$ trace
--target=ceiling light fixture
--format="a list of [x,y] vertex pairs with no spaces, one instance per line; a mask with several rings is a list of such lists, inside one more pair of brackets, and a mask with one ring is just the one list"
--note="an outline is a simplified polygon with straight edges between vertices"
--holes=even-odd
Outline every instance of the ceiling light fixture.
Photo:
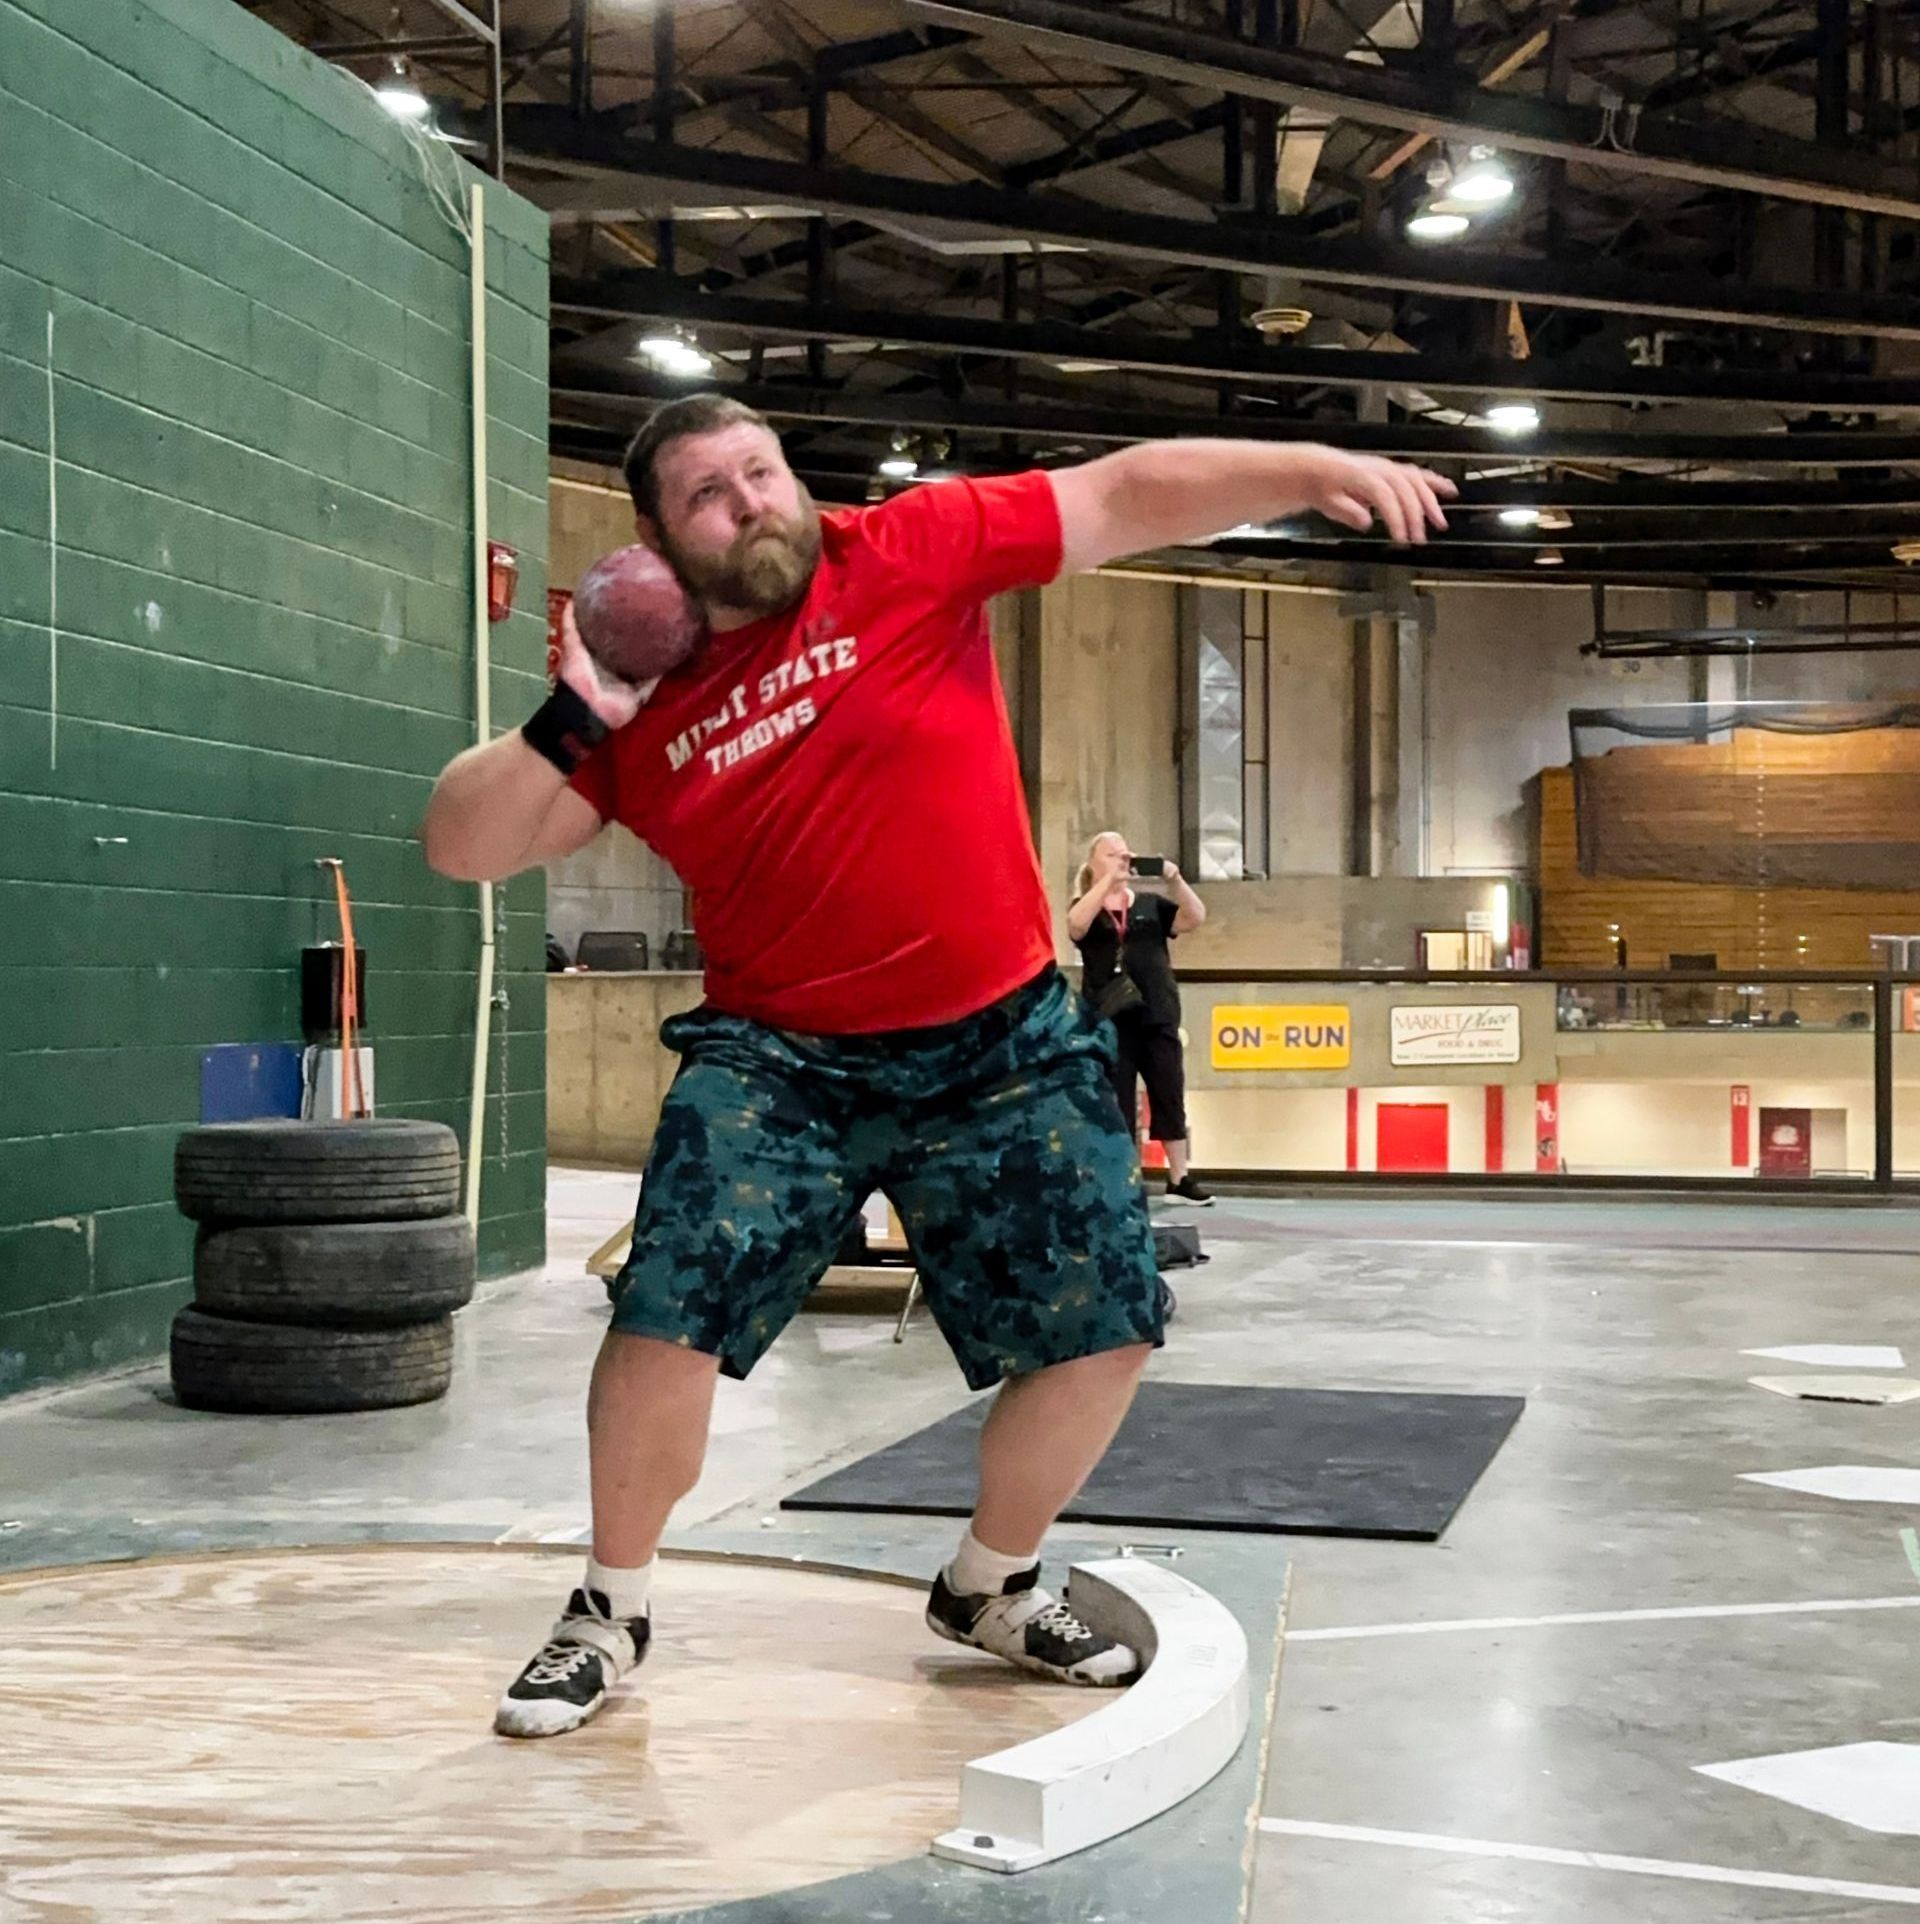
[[709,374],[713,366],[713,360],[689,340],[676,333],[644,337],[637,345],[637,354],[652,363],[659,372],[676,378],[696,378]]
[[375,96],[386,111],[397,119],[415,122],[425,119],[430,111],[430,104],[412,79],[403,60],[396,58],[390,75],[375,90]]
[[1468,230],[1470,223],[1466,215],[1438,211],[1430,208],[1416,215],[1406,223],[1405,232],[1411,238],[1423,241],[1438,241],[1456,238]]
[[1256,311],[1250,318],[1251,326],[1267,338],[1286,338],[1303,333],[1313,320],[1312,311],[1302,306],[1292,305],[1272,305]]
[[1539,526],[1542,520],[1541,510],[1534,506],[1517,505],[1500,510],[1498,518],[1502,525],[1514,528],[1529,528]]
[[1529,401],[1499,403],[1485,409],[1484,418],[1488,426],[1503,434],[1517,434],[1530,433],[1539,427],[1541,418],[1538,407]]
[[893,479],[910,479],[917,473],[918,463],[910,454],[892,454],[877,462],[877,472],[882,476]]
[[1449,185],[1448,198],[1482,208],[1495,205],[1509,198],[1514,190],[1514,181],[1490,148],[1477,147],[1471,150],[1468,167],[1454,176]]
[[1564,564],[1564,556],[1559,548],[1541,548],[1534,557],[1534,565],[1542,567],[1557,567]]

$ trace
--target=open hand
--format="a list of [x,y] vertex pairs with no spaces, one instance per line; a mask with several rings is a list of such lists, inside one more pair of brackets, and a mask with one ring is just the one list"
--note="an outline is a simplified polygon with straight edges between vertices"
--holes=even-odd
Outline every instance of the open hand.
[[1308,505],[1329,519],[1364,533],[1378,517],[1390,541],[1418,545],[1425,543],[1429,530],[1445,531],[1447,524],[1442,504],[1459,492],[1452,481],[1424,469],[1378,457],[1324,448],[1311,476],[1313,487]]
[[566,681],[609,729],[619,729],[632,721],[657,687],[657,678],[637,685],[620,678],[600,664],[587,649],[576,624],[570,599],[562,615],[558,668],[559,679]]

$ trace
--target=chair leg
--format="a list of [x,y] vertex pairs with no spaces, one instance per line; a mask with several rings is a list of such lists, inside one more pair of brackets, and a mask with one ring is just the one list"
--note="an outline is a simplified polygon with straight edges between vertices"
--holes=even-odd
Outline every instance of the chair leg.
[[909,1320],[920,1295],[920,1285],[917,1270],[911,1275],[905,1300],[893,1339],[896,1344],[903,1344]]

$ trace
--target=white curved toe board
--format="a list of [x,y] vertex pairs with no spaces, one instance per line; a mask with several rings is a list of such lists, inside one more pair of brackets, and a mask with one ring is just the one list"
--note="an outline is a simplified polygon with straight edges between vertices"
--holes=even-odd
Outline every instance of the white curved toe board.
[[1236,1755],[1249,1719],[1248,1650],[1243,1630],[1230,1612],[1206,1591],[1162,1566],[1129,1558],[1075,1565],[1069,1591],[1075,1611],[1091,1627],[1135,1645],[1147,1663],[1143,1676],[1109,1705],[1049,1735],[967,1764],[962,1774],[959,1825],[931,1845],[936,1856],[1002,1872],[1025,1871],[1096,1844],[1168,1810],[1207,1783]]

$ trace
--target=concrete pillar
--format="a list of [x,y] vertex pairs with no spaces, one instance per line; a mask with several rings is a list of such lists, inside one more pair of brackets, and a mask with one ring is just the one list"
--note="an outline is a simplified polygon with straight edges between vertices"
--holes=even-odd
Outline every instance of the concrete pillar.
[[1426,635],[1430,610],[1403,587],[1351,604],[1353,677],[1349,875],[1370,877],[1419,875],[1427,869],[1427,818]]
[[1178,730],[1182,867],[1197,880],[1239,880],[1245,872],[1245,654],[1243,596],[1238,590],[1182,587],[1178,596],[1180,717]]
[[[1751,662],[1740,656],[1715,656],[1707,658],[1707,700],[1717,710],[1751,698]],[[1737,596],[1729,591],[1711,591],[1705,595],[1707,627],[1732,627],[1739,619]]]

